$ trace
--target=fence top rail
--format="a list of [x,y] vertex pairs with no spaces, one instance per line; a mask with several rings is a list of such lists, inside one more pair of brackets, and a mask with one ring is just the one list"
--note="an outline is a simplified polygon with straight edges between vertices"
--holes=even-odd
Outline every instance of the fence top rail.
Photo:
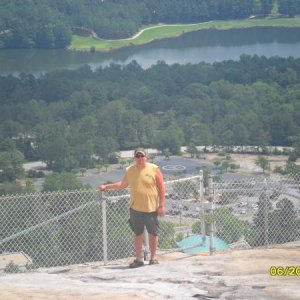
[[170,184],[174,183],[179,182],[190,180],[198,179],[202,176],[200,175],[195,175],[197,176],[187,177],[186,177],[178,179],[167,181],[166,180],[165,184]]
[[[102,199],[113,201],[119,200],[123,198],[128,198],[130,195],[130,190],[128,189],[126,189],[124,190],[128,192],[127,194],[113,196],[108,194],[110,193],[108,190],[108,193],[102,192]],[[165,182],[165,185],[170,185],[176,183],[181,182],[198,179],[200,178],[200,175],[196,175],[198,176],[186,177],[182,178],[168,181]]]
[[[109,198],[113,200],[120,199],[124,197],[128,197],[130,192],[129,193],[129,189],[124,189],[127,190],[127,194],[113,196],[109,195],[109,196],[104,194],[106,193],[102,192],[101,191],[100,193],[98,189],[80,189],[76,190],[69,190],[46,192],[26,193],[18,194],[4,195],[0,196],[0,200],[4,200],[4,199],[8,200],[16,198],[23,199],[21,198],[36,197],[42,197],[60,195],[77,195],[81,193],[91,193],[97,195],[101,198],[105,199]],[[173,184],[177,182],[181,182],[200,178],[200,174],[196,176],[186,177],[178,179],[167,181],[165,181],[165,185],[168,185]]]
[[108,200],[112,201],[119,200],[123,198],[129,198],[130,194],[129,193],[129,189],[127,189],[128,193],[126,194],[114,196],[109,195],[105,194],[105,196],[102,191],[102,195],[103,195],[101,199],[104,200]]
[[94,189],[78,189],[74,190],[69,190],[49,191],[41,191],[30,193],[10,194],[8,194],[0,196],[0,199],[9,199],[17,197],[20,198],[36,197],[38,196],[43,197],[43,196],[62,195],[76,195],[79,193],[98,193],[98,190]]

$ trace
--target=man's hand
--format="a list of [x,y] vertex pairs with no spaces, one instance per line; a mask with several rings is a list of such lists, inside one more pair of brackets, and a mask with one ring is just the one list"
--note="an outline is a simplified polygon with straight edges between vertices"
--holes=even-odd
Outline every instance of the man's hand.
[[157,215],[160,216],[164,216],[164,207],[160,206],[159,206],[157,210]]
[[102,192],[106,190],[106,185],[101,185],[97,188]]

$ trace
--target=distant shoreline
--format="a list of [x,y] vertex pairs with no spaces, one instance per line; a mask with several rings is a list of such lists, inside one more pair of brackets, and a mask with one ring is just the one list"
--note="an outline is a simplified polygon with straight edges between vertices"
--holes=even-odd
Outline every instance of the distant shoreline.
[[254,27],[293,27],[295,28],[300,27],[300,17],[295,18],[265,18],[259,19],[251,18],[243,20],[214,21],[192,24],[162,24],[152,25],[144,28],[131,37],[123,39],[114,40],[96,39],[92,37],[73,35],[72,38],[72,42],[68,49],[74,51],[94,52],[95,51],[106,52],[129,46],[140,45],[149,43],[155,40],[177,37],[186,33],[206,29],[224,30],[249,28]]

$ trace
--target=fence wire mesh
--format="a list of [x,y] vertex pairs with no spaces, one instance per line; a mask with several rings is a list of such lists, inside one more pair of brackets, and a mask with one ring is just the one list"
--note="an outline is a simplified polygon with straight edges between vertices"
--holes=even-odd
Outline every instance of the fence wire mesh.
[[[208,246],[211,252],[217,249],[235,247],[243,248],[267,246],[300,240],[300,174],[283,177],[249,177],[245,179],[215,181],[211,178],[205,178],[201,175],[166,182],[166,214],[160,221],[159,249],[162,253],[189,249],[204,250],[196,247]],[[32,261],[26,268],[58,266],[98,261],[109,262],[134,255],[133,236],[128,223],[129,215],[129,197],[128,190],[99,192],[92,189],[83,190],[15,195],[0,197],[0,255],[19,252],[25,253]],[[187,243],[181,243],[187,239],[192,239]],[[0,264],[0,268],[5,270],[5,266]]]

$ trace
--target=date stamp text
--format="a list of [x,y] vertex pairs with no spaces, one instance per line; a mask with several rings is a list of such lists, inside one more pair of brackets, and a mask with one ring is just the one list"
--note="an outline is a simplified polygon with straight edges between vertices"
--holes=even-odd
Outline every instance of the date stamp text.
[[271,266],[269,270],[270,277],[271,276],[300,276],[300,266]]

